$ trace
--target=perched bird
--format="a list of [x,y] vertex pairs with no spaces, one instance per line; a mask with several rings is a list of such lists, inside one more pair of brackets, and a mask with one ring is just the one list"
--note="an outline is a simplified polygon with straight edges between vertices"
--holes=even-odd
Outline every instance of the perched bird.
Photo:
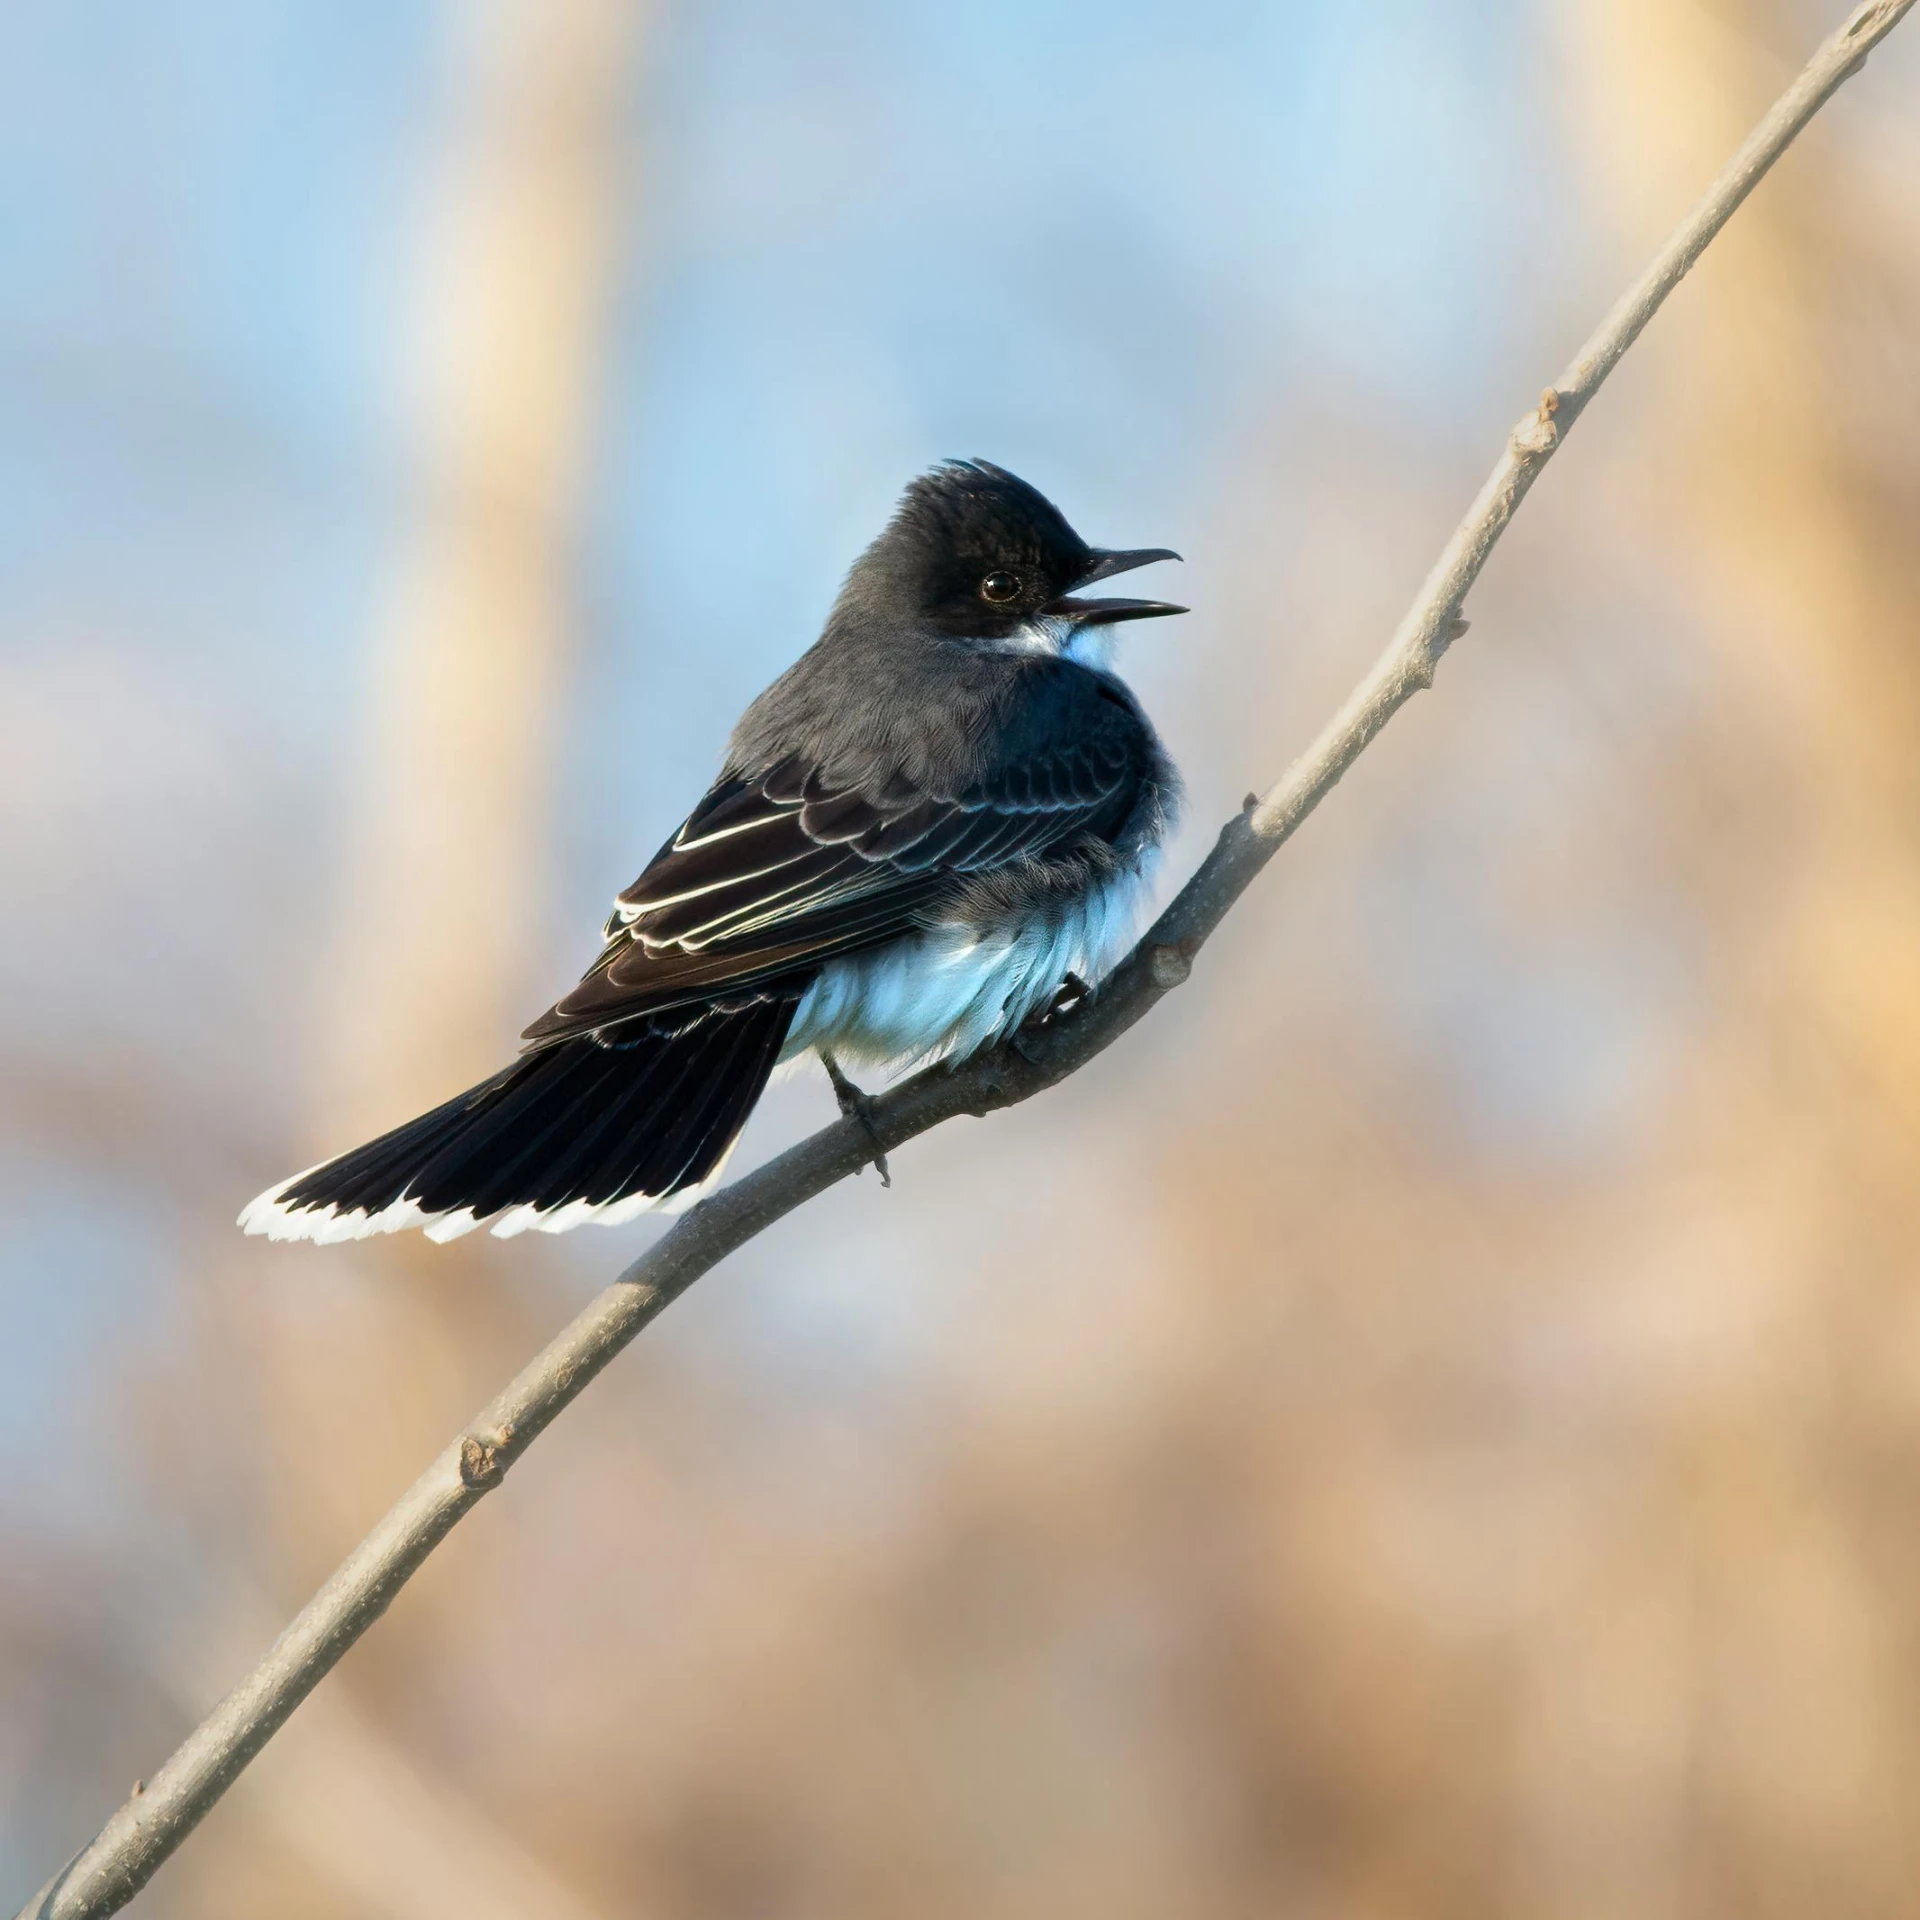
[[239,1217],[248,1233],[329,1242],[416,1226],[442,1241],[489,1222],[500,1237],[684,1208],[712,1188],[777,1062],[817,1050],[848,1113],[866,1106],[840,1067],[967,1057],[1109,972],[1130,943],[1178,793],[1178,777],[1138,702],[1106,664],[1116,623],[1186,611],[1158,600],[1077,597],[1076,590],[1175,553],[1089,548],[1042,493],[994,465],[978,461],[946,463],[911,483],[890,523],[853,566],[819,640],[745,711],[714,786],[615,905],[598,959],[573,990],[528,1028],[516,1063],[434,1110],[262,1193]]

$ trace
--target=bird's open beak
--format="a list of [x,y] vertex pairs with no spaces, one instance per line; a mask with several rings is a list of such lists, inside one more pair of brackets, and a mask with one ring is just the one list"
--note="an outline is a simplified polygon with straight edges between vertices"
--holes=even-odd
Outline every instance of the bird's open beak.
[[[1062,595],[1042,608],[1044,614],[1070,618],[1078,625],[1098,625],[1188,612],[1188,608],[1170,603],[1130,598],[1080,598]],[[1154,562],[1182,558],[1169,548],[1114,551],[1094,550],[1091,566],[1073,584],[1078,588]]]

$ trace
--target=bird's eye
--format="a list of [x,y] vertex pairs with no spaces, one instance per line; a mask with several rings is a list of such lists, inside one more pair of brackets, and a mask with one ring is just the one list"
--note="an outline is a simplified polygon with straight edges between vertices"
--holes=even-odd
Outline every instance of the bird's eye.
[[997,570],[988,574],[981,582],[980,591],[982,597],[990,603],[1004,603],[1013,599],[1019,591],[1019,581],[1016,575],[1010,572]]

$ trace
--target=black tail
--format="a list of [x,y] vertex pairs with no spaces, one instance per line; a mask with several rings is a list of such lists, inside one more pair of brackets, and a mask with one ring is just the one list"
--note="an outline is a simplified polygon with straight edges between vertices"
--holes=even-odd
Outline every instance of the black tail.
[[555,1232],[591,1219],[625,1219],[653,1207],[687,1204],[716,1177],[765,1086],[785,1040],[797,1002],[782,998],[709,1011],[678,1031],[615,1030],[603,1040],[585,1036],[530,1053],[497,1076],[375,1140],[267,1191],[242,1212],[242,1227],[275,1238],[333,1241],[420,1225],[435,1239],[448,1239],[496,1216],[494,1232],[508,1235],[535,1226]]

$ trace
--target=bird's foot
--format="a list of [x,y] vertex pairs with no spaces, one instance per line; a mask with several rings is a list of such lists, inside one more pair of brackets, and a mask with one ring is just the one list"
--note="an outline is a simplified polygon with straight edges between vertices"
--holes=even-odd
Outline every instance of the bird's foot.
[[1031,1066],[1044,1064],[1032,1050],[1031,1040],[1059,1020],[1070,1015],[1091,1001],[1094,990],[1076,974],[1068,971],[1046,1008],[1031,1016],[1007,1038],[1009,1047]]
[[1076,972],[1067,971],[1050,1004],[1045,1017],[1050,1019],[1059,1017],[1092,1000],[1095,991]]
[[884,1189],[891,1186],[890,1169],[874,1122],[875,1106],[873,1099],[847,1078],[832,1055],[822,1049],[820,1056],[833,1088],[842,1116],[857,1123],[866,1134],[873,1149],[872,1161]]

